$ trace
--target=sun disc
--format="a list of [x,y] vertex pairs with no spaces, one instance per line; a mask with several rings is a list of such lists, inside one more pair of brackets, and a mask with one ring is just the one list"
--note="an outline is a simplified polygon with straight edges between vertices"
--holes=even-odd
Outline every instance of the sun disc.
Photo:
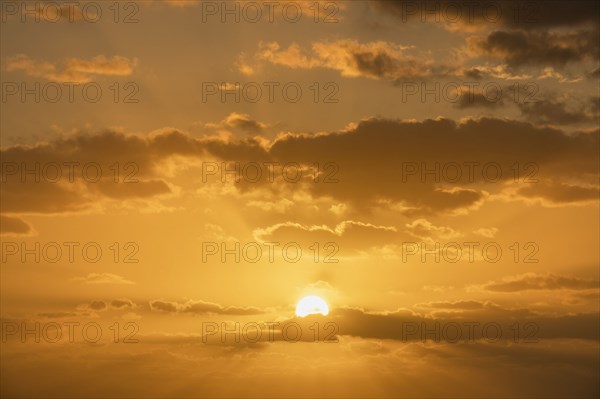
[[300,317],[305,317],[312,314],[316,314],[327,315],[329,312],[329,308],[326,302],[321,298],[317,296],[306,296],[301,299],[298,303],[296,307],[296,315]]

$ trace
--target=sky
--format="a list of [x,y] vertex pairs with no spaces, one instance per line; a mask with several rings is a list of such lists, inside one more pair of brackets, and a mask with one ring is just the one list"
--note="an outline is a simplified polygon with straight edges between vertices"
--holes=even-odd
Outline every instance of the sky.
[[[4,1],[0,1],[0,201],[1,397],[228,398],[448,398],[599,397],[600,360],[600,142],[600,6],[595,1],[226,1],[165,0],[129,1]],[[307,296],[322,298],[304,308],[297,304]]]

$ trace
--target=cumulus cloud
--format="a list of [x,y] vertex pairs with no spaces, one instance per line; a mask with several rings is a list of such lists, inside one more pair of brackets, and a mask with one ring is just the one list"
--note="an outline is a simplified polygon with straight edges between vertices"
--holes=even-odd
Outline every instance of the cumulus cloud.
[[334,243],[343,248],[362,249],[366,249],[371,246],[378,245],[395,240],[398,236],[396,228],[392,226],[380,226],[367,223],[348,220],[331,227],[324,225],[315,225],[309,226],[291,222],[281,223],[265,228],[255,229],[253,234],[255,239],[259,241],[270,242],[296,242],[303,248],[308,248],[316,242],[323,243]]
[[[30,146],[13,146],[0,149],[2,157],[2,177],[3,189],[0,195],[2,200],[1,207],[2,212],[29,213],[51,213],[79,211],[98,204],[99,198],[118,200],[144,198],[170,193],[171,189],[162,179],[154,178],[152,169],[151,150],[147,149],[145,140],[112,132],[95,135],[80,134]],[[34,171],[25,177],[25,170]],[[116,173],[115,165],[120,165]]]
[[[466,170],[452,183],[440,176],[424,176],[423,171],[454,163],[474,162],[478,164],[497,163],[502,170],[500,181],[506,181],[512,177],[509,164],[534,162],[556,181],[566,180],[578,173],[597,175],[598,155],[592,148],[597,148],[598,132],[568,135],[556,129],[536,127],[528,123],[490,118],[467,119],[460,124],[444,119],[416,122],[370,119],[362,122],[345,132],[316,136],[304,135],[290,136],[271,145],[270,151],[277,159],[296,158],[315,158],[332,161],[339,166],[339,182],[331,185],[314,185],[313,191],[319,194],[327,194],[342,202],[359,202],[363,205],[383,200],[402,202],[406,205],[432,211],[442,211],[472,206],[485,199],[485,193],[474,183],[483,183],[483,177],[479,172],[471,180]],[[408,173],[409,166],[415,169],[412,174]],[[363,190],[367,185],[370,190]]]
[[[333,166],[331,170],[321,170],[320,182],[315,182],[314,175],[304,175],[300,181],[285,180],[280,172],[275,182],[270,182],[270,173],[263,173],[258,180],[250,182],[243,180],[234,185],[241,192],[263,190],[272,191],[274,199],[282,189],[307,193],[313,198],[328,198],[356,209],[390,208],[401,209],[408,214],[438,213],[464,211],[480,206],[492,191],[499,192],[514,176],[514,164],[537,163],[539,186],[519,186],[518,196],[540,196],[551,202],[557,200],[564,204],[591,198],[597,186],[599,156],[597,151],[599,130],[568,134],[558,129],[505,119],[488,118],[468,119],[458,122],[447,119],[416,121],[391,120],[372,118],[360,122],[342,131],[317,134],[286,133],[271,141],[252,138],[235,139],[210,136],[199,138],[174,130],[164,130],[145,137],[113,132],[94,134],[77,134],[33,146],[14,146],[1,149],[3,189],[0,195],[2,213],[12,217],[28,213],[74,212],[98,206],[101,200],[133,201],[173,193],[161,164],[177,156],[179,163],[188,162],[190,166],[206,159],[243,164],[249,162],[287,164]],[[114,184],[112,171],[95,184],[81,179],[81,166],[95,161],[109,172],[115,163],[135,165],[135,182]],[[74,183],[65,178],[58,182],[28,178],[24,182],[18,169],[21,164],[30,169],[35,165],[59,164],[64,177],[69,177],[69,162],[79,162],[78,175]],[[247,205],[276,210],[288,208],[290,203],[271,204],[255,202]],[[483,167],[490,164],[494,165],[494,184],[490,184]],[[588,189],[568,189],[569,195],[563,195],[566,186],[584,187]],[[8,173],[8,164],[18,168],[16,173]],[[263,201],[254,197],[251,201]]]

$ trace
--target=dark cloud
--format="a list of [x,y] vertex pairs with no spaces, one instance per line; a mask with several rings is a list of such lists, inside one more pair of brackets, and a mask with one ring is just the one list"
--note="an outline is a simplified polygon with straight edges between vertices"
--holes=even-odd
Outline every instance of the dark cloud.
[[452,71],[453,67],[438,63],[434,64],[427,53],[415,51],[414,47],[400,45],[396,43],[381,41],[362,42],[352,39],[339,39],[341,40],[312,42],[311,50],[303,50],[297,43],[292,43],[286,48],[282,48],[278,42],[260,42],[255,58],[275,64],[295,69],[325,68],[337,71],[344,77],[364,77],[374,79],[389,79],[393,81],[398,81],[408,79],[421,79],[431,76],[435,76]]
[[[546,29],[556,27],[565,27],[587,25],[596,26],[600,25],[600,5],[597,1],[579,0],[555,0],[551,1],[509,0],[498,2],[505,11],[503,21],[507,26],[518,27],[525,29]],[[522,18],[515,18],[514,15],[520,15]]]
[[547,123],[561,125],[575,125],[584,123],[588,123],[594,120],[594,115],[590,113],[590,109],[584,105],[580,105],[575,109],[570,109],[565,102],[556,100],[539,101],[518,103],[518,106],[524,116],[530,120],[537,123]]
[[505,105],[504,99],[500,93],[498,94],[491,92],[487,96],[480,93],[475,93],[471,92],[469,93],[463,93],[459,98],[455,105],[457,108],[464,109],[468,108],[479,107],[491,109],[495,109],[501,107]]
[[103,301],[92,301],[88,306],[90,309],[95,310],[103,310],[107,309],[107,304]]
[[391,76],[395,74],[398,68],[398,64],[396,60],[388,54],[383,52],[357,52],[352,55],[356,64],[357,69],[367,75],[375,77]]
[[597,201],[600,199],[600,191],[598,187],[552,183],[543,183],[541,184],[535,184],[520,188],[517,193],[524,197],[533,198],[537,198],[559,204],[564,204],[580,202]]
[[[427,336],[426,331],[436,331],[436,323],[439,327],[438,333],[429,335],[430,339],[440,341],[453,340],[453,336],[446,336],[442,333],[444,326],[450,323],[456,323],[460,325],[471,322],[476,323],[480,326],[490,323],[496,323],[501,326],[501,330],[509,333],[511,325],[518,321],[522,323],[534,323],[537,327],[536,339],[565,338],[576,338],[596,340],[600,337],[598,322],[598,314],[581,314],[557,317],[537,316],[528,311],[485,308],[481,310],[477,309],[471,311],[446,315],[442,318],[438,317],[431,319],[405,311],[383,314],[370,313],[356,309],[341,309],[333,311],[330,316],[339,326],[339,334],[357,336],[365,338],[392,339],[405,341],[418,340],[424,340]],[[481,328],[473,328],[472,339],[490,338]],[[465,326],[459,330],[461,340],[469,340],[469,332]],[[416,332],[412,333],[407,329],[416,327]],[[505,334],[504,339],[512,339]]]
[[[594,96],[575,96],[570,94],[560,93],[553,90],[541,90],[537,84],[527,85],[510,85],[502,88],[500,92],[506,95],[500,99],[509,98],[515,104],[520,111],[523,118],[528,121],[540,125],[547,124],[565,126],[590,126],[596,122],[600,113],[600,97]],[[489,108],[499,105],[507,105],[508,102],[500,101],[496,103],[492,101],[496,95],[495,93],[488,94],[489,98],[477,93],[470,93],[473,100],[469,101],[462,96],[458,105],[461,109],[480,105]]]
[[15,235],[27,235],[33,232],[31,226],[27,222],[20,218],[16,217],[12,217],[4,215],[0,215],[0,234]]
[[[446,119],[412,122],[372,119],[360,122],[356,127],[346,132],[315,136],[291,136],[276,142],[270,149],[270,153],[277,160],[295,159],[300,160],[309,159],[333,162],[339,166],[338,183],[314,185],[310,188],[316,193],[352,203],[371,204],[379,200],[401,201],[407,205],[434,211],[441,211],[471,206],[485,197],[476,185],[469,185],[467,173],[463,173],[459,180],[451,184],[442,178],[438,181],[456,189],[443,191],[440,184],[434,183],[435,176],[424,179],[421,173],[425,168],[434,169],[435,165],[447,165],[453,163],[475,162],[481,165],[495,162],[502,167],[502,182],[513,177],[508,168],[516,162],[524,163],[531,162],[536,163],[545,175],[558,181],[585,173],[597,176],[598,162],[598,130],[592,133],[568,135],[556,129],[536,127],[528,123],[490,118],[474,119],[459,124]],[[419,173],[404,180],[408,164],[418,165]],[[483,182],[480,173],[473,181]]]
[[33,146],[13,146],[0,150],[2,158],[2,179],[1,212],[31,213],[53,213],[82,211],[101,199],[121,199],[144,198],[171,192],[164,181],[152,178],[154,171],[153,149],[149,147],[146,139],[134,136],[127,136],[113,132],[104,132],[99,134],[88,134],[82,133]]
[[[487,197],[482,185],[488,182],[481,170],[484,165],[495,163],[502,170],[498,182],[508,181],[514,174],[513,165],[535,162],[544,175],[556,183],[569,184],[569,179],[583,175],[598,176],[598,132],[568,134],[549,127],[537,127],[529,123],[494,118],[468,119],[460,123],[447,119],[414,121],[366,119],[345,131],[319,134],[285,134],[268,146],[254,138],[233,139],[195,138],[179,131],[164,131],[148,137],[126,135],[109,131],[97,135],[80,134],[33,147],[16,146],[2,149],[3,162],[60,163],[76,160],[80,162],[96,160],[108,170],[116,161],[123,165],[135,162],[139,183],[111,183],[112,173],[102,183],[36,182],[30,179],[22,184],[20,176],[9,176],[3,185],[1,211],[14,213],[52,213],[85,210],[100,200],[150,198],[170,190],[160,172],[160,163],[177,155],[192,160],[216,159],[227,162],[254,163],[279,162],[280,167],[294,162],[300,165],[320,164],[321,182],[314,183],[314,175],[304,176],[300,181],[284,182],[280,172],[276,184],[270,183],[267,171],[255,182],[241,181],[237,186],[242,192],[262,189],[304,191],[318,197],[329,197],[362,208],[399,204],[419,212],[445,212],[475,206]],[[459,177],[451,181],[444,177],[442,167],[457,163],[461,169]],[[470,174],[464,163],[475,163],[474,174]],[[423,177],[425,169],[437,169],[437,173]],[[500,185],[485,185],[485,190],[492,190]],[[408,175],[408,168],[417,167],[416,173]]]
[[4,183],[1,195],[2,201],[0,208],[2,212],[29,213],[47,213],[74,212],[84,209],[86,204],[91,204],[91,201],[85,194],[76,192],[75,187],[64,187],[60,185],[52,183],[40,181],[39,183]]
[[600,282],[574,277],[561,276],[549,273],[545,274],[528,273],[520,275],[506,278],[499,281],[493,281],[485,284],[481,287],[487,291],[502,292],[516,292],[530,290],[559,290],[563,289],[572,290],[585,290],[599,288]]
[[398,18],[404,22],[416,22],[423,21],[448,25],[474,27],[500,26],[530,30],[544,29],[567,26],[592,25],[597,26],[600,22],[598,16],[600,9],[598,2],[585,0],[563,0],[541,1],[519,0],[496,0],[477,3],[469,1],[440,0],[409,1],[405,0],[380,0],[375,2],[379,9]]
[[496,31],[489,34],[486,38],[474,37],[470,39],[472,47],[476,50],[493,57],[501,59],[511,67],[519,67],[527,65],[546,66],[544,65],[563,66],[572,62],[579,62],[585,59],[596,59],[599,50],[598,29],[594,30],[571,32],[567,33],[516,31]]
[[135,305],[131,300],[127,299],[115,299],[111,301],[111,307],[118,309],[133,308],[135,307]]
[[[479,3],[475,2],[443,0],[439,1],[386,1],[375,1],[377,9],[394,16],[403,22],[420,23],[418,22],[437,23],[453,31],[462,31],[475,34],[468,38],[475,56],[487,55],[500,59],[512,69],[528,66],[560,66],[585,60],[597,60],[599,48],[600,7],[596,1],[578,0],[571,1],[561,0],[550,1],[500,0]],[[475,79],[482,78],[476,67],[466,71],[466,75]]]
[[181,303],[157,300],[150,301],[150,307],[152,310],[172,313],[187,313],[199,315],[254,315],[264,313],[263,310],[253,307],[242,307],[228,306],[224,307],[218,304],[201,301],[189,301]]
[[[552,340],[531,344],[516,344],[512,342],[453,344],[412,343],[408,344],[378,340],[345,339],[338,344],[289,344],[295,353],[289,355],[279,348],[283,345],[239,344],[240,348],[196,344],[200,338],[191,334],[140,334],[140,343],[135,345],[137,352],[114,351],[107,362],[105,351],[91,345],[45,345],[33,352],[18,351],[20,343],[3,346],[3,365],[10,365],[3,372],[2,393],[4,397],[18,397],[25,392],[27,397],[65,396],[64,387],[78,382],[76,397],[111,397],[117,392],[129,397],[169,396],[166,385],[177,386],[177,397],[214,397],[217,391],[224,397],[374,397],[372,385],[389,396],[422,397],[425,389],[429,397],[452,398],[475,397],[480,398],[493,397],[562,398],[594,398],[598,396],[597,372],[598,368],[597,343],[578,340]],[[52,369],[53,378],[46,378]]]
[[177,312],[178,308],[177,304],[172,302],[168,302],[156,300],[150,302],[150,308],[153,310],[167,312]]
[[472,68],[464,70],[463,71],[463,75],[466,77],[478,80],[482,79],[485,75],[485,73],[481,70],[477,68]]
[[[267,327],[261,337],[261,342],[272,341],[289,341],[289,336],[293,336],[298,326],[300,331],[310,331],[310,327],[318,323],[323,333],[319,340],[326,341],[334,341],[341,336],[350,336],[368,339],[382,339],[406,342],[430,341],[455,343],[462,342],[474,342],[479,340],[498,341],[511,341],[515,339],[514,330],[515,322],[521,326],[528,325],[526,335],[518,336],[519,340],[527,338],[530,343],[548,339],[558,339],[562,338],[596,340],[600,339],[600,327],[598,323],[598,313],[587,313],[559,316],[539,315],[527,309],[508,309],[489,303],[478,303],[474,301],[459,301],[454,304],[450,303],[439,303],[440,309],[447,309],[447,312],[436,311],[428,316],[408,310],[399,310],[391,312],[372,312],[355,308],[338,308],[331,310],[328,316],[312,315],[302,318],[294,318],[283,321],[271,328],[273,334],[269,336]],[[315,342],[315,335],[305,334],[298,339],[307,342]],[[222,337],[213,336],[207,338],[215,340]],[[228,344],[226,340],[222,342]]]

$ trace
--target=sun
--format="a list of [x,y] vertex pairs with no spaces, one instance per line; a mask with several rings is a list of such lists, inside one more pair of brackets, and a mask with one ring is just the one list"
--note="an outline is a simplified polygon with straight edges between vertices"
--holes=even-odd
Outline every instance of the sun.
[[315,314],[327,315],[329,312],[329,308],[326,302],[322,298],[313,295],[304,297],[297,303],[295,312],[298,317],[304,317],[308,315]]

